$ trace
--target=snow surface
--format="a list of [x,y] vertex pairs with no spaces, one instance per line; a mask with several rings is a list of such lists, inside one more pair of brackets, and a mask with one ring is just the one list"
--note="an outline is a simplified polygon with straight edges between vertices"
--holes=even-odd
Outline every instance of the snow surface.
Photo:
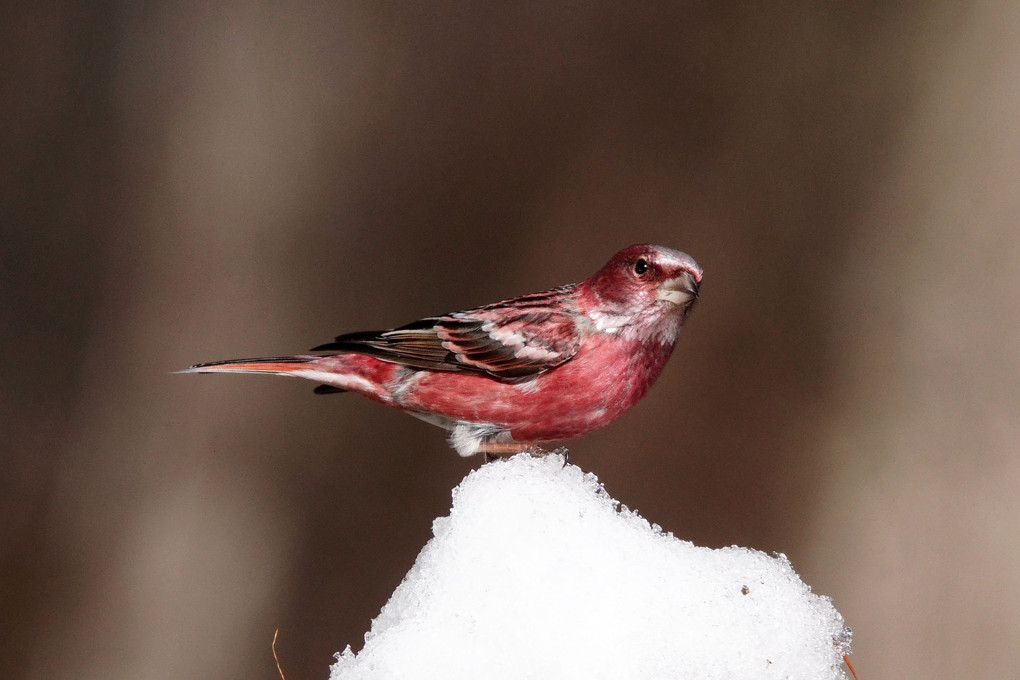
[[349,645],[331,669],[331,680],[393,679],[627,679],[844,679],[842,655],[849,652],[850,632],[828,598],[814,595],[795,573],[786,557],[742,548],[707,549],[671,536],[612,499],[595,478],[553,454],[539,459],[523,454],[475,469],[454,491],[451,514],[434,522],[434,534],[365,636],[365,649],[354,655]]

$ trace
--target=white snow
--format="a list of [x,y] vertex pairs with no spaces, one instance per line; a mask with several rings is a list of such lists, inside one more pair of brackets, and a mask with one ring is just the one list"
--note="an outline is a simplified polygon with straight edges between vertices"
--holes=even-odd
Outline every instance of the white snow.
[[331,680],[378,679],[600,679],[843,679],[842,655],[849,652],[849,632],[828,598],[812,594],[784,557],[736,547],[714,550],[677,539],[614,501],[594,477],[552,455],[540,459],[524,454],[488,464],[469,474],[454,491],[451,514],[434,522],[434,535],[372,625],[363,650],[355,655],[348,645],[331,670]]

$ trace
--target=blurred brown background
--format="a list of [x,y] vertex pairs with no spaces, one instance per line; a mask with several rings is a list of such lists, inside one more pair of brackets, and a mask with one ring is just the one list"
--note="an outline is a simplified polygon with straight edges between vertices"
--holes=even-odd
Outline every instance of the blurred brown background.
[[356,3],[42,3],[4,8],[0,23],[0,187],[2,336],[0,522],[0,657],[13,678],[275,678],[269,643],[278,626],[284,668],[292,679],[324,678],[333,653],[360,639],[448,506],[450,490],[478,461],[457,458],[438,429],[349,395],[314,397],[311,383],[244,376],[176,376],[169,373],[199,361],[302,351],[341,332],[386,326],[584,278],[622,246],[649,240],[689,251],[707,271],[701,300],[664,375],[648,397],[621,421],[571,444],[571,461],[598,475],[612,495],[679,536],[710,546],[737,544],[786,553],[815,591],[830,595],[855,631],[855,664],[865,678],[1014,677],[1020,602],[1020,302],[1020,5],[1006,1],[821,3],[792,0],[767,3],[586,4]]

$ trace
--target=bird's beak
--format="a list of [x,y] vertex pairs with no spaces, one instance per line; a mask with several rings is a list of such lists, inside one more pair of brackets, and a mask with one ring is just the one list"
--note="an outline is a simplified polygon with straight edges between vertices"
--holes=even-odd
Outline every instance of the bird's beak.
[[691,273],[685,272],[679,276],[664,281],[657,287],[656,299],[666,301],[682,307],[690,307],[698,297],[699,283]]

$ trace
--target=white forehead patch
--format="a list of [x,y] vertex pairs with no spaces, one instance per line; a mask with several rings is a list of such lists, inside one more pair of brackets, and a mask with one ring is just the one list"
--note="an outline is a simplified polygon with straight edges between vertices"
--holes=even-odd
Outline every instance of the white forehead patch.
[[693,259],[687,254],[677,250],[658,246],[655,250],[655,261],[662,266],[669,268],[681,268],[701,273],[701,269]]

